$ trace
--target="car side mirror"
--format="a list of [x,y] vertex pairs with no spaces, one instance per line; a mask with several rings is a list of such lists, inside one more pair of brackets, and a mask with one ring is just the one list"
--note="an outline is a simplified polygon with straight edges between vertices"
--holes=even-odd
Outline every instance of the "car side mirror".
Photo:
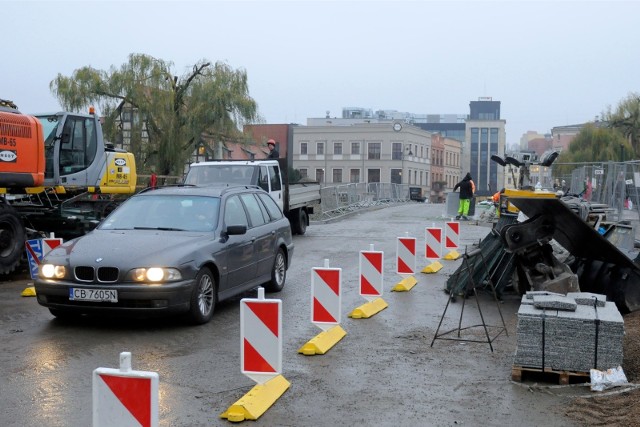
[[226,234],[229,235],[241,235],[246,234],[247,229],[247,225],[228,225],[226,229]]

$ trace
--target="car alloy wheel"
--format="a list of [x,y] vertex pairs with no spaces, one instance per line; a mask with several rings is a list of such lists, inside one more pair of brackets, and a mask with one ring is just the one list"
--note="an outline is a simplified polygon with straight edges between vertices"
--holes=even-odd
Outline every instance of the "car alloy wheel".
[[197,324],[202,324],[208,322],[212,317],[217,299],[217,293],[215,280],[210,270],[205,267],[200,270],[196,276],[194,289],[192,295],[191,302],[191,306],[189,314],[192,321]]
[[274,263],[271,276],[271,280],[266,284],[265,289],[269,292],[280,292],[283,288],[285,283],[286,277],[286,273],[287,267],[286,260],[283,249],[279,248],[274,260]]

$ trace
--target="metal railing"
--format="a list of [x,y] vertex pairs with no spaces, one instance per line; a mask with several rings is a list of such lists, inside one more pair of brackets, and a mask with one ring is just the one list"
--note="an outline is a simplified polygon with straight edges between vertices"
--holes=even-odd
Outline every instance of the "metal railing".
[[361,209],[379,205],[385,205],[410,201],[409,184],[379,183],[352,183],[321,188],[321,208],[319,214],[323,220],[334,218]]
[[640,216],[640,161],[631,161],[629,162],[610,162],[587,164],[576,168],[572,171],[569,183],[569,194],[579,195],[583,199],[593,204],[602,204],[608,206],[608,219],[615,221],[628,220],[637,221]]

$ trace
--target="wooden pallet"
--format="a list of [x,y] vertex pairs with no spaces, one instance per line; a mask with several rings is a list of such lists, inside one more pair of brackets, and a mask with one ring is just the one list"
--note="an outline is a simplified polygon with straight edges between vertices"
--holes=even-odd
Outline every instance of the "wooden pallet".
[[590,381],[590,372],[572,371],[561,371],[550,368],[538,368],[513,365],[512,370],[512,380],[519,382],[523,380],[523,375],[537,378],[539,380],[549,382],[556,382],[562,385],[573,383],[588,382]]

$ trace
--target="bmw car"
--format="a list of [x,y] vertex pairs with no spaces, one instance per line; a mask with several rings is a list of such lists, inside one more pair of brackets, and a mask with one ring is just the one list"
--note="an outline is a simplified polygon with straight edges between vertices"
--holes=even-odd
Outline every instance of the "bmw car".
[[134,315],[184,313],[193,323],[202,324],[211,320],[217,302],[240,294],[258,286],[264,286],[267,292],[278,292],[283,289],[294,249],[290,224],[274,200],[262,189],[252,186],[225,186],[214,187],[178,186],[144,190],[126,200],[92,231],[81,237],[66,242],[49,252],[41,262],[35,286],[38,303],[48,308],[54,316],[67,318],[94,313],[117,313]]

